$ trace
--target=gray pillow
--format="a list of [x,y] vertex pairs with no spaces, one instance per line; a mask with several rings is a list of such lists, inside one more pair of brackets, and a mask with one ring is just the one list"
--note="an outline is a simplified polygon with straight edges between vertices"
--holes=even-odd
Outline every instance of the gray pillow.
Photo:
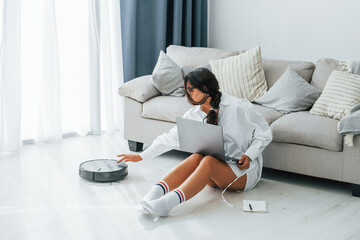
[[273,108],[283,113],[288,113],[298,111],[305,110],[312,106],[321,94],[321,90],[316,88],[312,86],[297,73],[289,67],[283,74],[279,79],[268,91],[268,92],[261,97],[255,100],[255,102],[267,107]]
[[161,51],[156,65],[152,74],[152,82],[156,89],[160,91],[162,95],[183,96],[185,94],[183,86],[183,74],[180,66],[178,65],[169,57],[162,51]]

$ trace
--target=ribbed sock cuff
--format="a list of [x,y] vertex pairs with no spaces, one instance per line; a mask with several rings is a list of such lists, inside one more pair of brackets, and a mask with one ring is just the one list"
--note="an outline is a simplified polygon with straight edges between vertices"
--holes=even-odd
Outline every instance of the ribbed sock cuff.
[[165,181],[161,180],[156,184],[156,185],[160,186],[163,190],[164,191],[164,195],[169,192],[169,188],[167,183]]
[[186,199],[184,192],[180,189],[179,188],[174,191],[178,196],[180,201],[180,203],[181,203],[187,200]]

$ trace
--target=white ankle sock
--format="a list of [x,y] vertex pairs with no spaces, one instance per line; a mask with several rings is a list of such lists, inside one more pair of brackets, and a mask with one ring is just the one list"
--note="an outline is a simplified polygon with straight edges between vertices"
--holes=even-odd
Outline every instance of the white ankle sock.
[[146,210],[150,213],[162,216],[163,217],[167,217],[170,211],[177,205],[181,203],[186,200],[185,195],[182,190],[178,188],[174,191],[158,199],[157,199],[150,201],[142,201],[141,205],[142,204],[145,210]]
[[143,201],[151,201],[159,198],[166,194],[169,190],[169,188],[166,182],[162,180],[160,180],[150,191],[144,196]]
[[144,197],[140,202],[140,206],[137,207],[137,211],[140,213],[145,214],[150,214],[150,212],[144,208],[142,202],[145,201],[151,201],[159,198],[165,195],[169,190],[169,188],[166,182],[162,180],[160,180]]

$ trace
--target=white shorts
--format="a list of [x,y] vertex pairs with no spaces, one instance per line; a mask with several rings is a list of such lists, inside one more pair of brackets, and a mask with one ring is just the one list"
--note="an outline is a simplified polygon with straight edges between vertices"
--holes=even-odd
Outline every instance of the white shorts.
[[252,189],[256,184],[259,177],[258,175],[259,169],[259,167],[257,161],[250,161],[250,166],[249,168],[245,170],[241,170],[237,165],[236,162],[230,161],[225,162],[229,165],[237,177],[239,177],[245,174],[247,175],[247,180],[244,191],[247,191]]

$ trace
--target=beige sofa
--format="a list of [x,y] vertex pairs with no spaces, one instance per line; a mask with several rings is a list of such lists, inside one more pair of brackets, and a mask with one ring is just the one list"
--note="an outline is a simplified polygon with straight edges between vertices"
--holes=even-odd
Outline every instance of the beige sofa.
[[[254,104],[257,111],[262,114],[273,130],[273,141],[265,150],[263,154],[264,160],[264,167],[344,182],[351,183],[353,196],[360,196],[360,136],[354,137],[354,147],[344,145],[343,137],[337,133],[338,120],[318,116],[310,115],[308,111],[295,112],[285,115],[273,109]],[[177,116],[181,116],[191,107],[187,102],[185,97],[162,96],[151,84],[151,76],[147,75],[133,80],[126,84],[128,94],[120,93],[125,96],[125,129],[124,136],[129,142],[130,151],[141,151],[144,143],[151,143],[157,136],[173,127]],[[295,61],[263,59],[263,67],[268,88],[272,87],[286,69],[290,67],[294,70],[312,85],[322,90],[331,72],[338,67],[338,61],[333,59],[320,59],[316,64],[304,61]],[[239,52],[229,52],[215,49],[189,48],[174,46],[169,46],[166,53],[182,67],[187,66],[197,66],[208,63],[208,60],[234,55]]]

